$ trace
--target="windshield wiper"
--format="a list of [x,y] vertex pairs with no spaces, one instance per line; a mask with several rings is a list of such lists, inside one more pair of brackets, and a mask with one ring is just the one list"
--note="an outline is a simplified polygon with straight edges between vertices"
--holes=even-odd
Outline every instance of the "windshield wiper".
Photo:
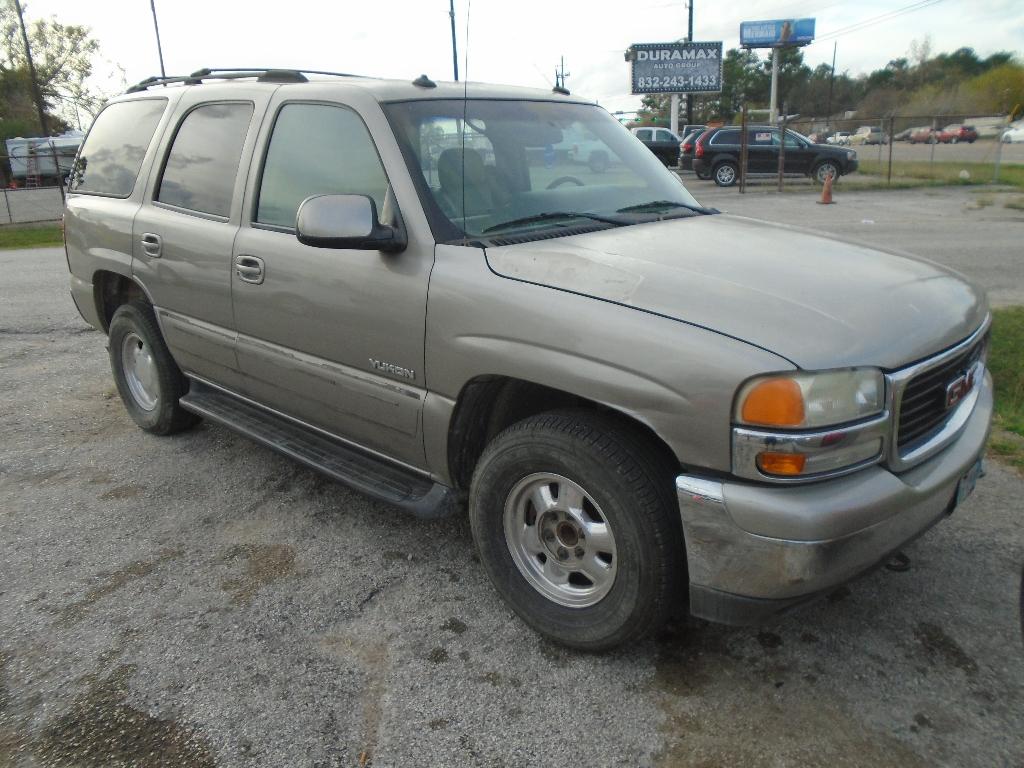
[[710,209],[667,200],[655,200],[621,208],[616,211],[618,213],[638,213],[649,212],[654,213],[663,212],[659,209],[670,208],[682,208],[700,214],[709,214],[716,211]]
[[544,222],[549,220],[573,218],[584,218],[617,226],[624,226],[635,222],[612,217],[582,212],[563,211],[559,212],[544,212],[503,222],[484,229],[482,235],[499,230],[518,226]]

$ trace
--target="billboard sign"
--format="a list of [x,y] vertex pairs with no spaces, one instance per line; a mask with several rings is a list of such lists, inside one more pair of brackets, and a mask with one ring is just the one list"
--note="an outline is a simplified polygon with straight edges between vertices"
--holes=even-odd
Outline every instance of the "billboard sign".
[[714,93],[722,90],[722,42],[661,43],[634,44],[627,52],[627,58],[631,63],[632,94],[659,93]]
[[811,18],[756,21],[742,22],[740,26],[740,45],[747,48],[768,47],[799,46],[806,45],[814,41],[815,31],[815,19]]

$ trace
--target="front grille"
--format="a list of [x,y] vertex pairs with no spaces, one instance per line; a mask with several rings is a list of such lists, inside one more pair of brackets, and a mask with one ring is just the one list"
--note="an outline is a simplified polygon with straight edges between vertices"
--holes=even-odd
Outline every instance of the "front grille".
[[969,348],[936,366],[923,371],[910,380],[903,393],[900,405],[897,438],[897,447],[901,449],[931,436],[941,428],[954,410],[946,408],[946,392],[949,385],[973,366],[981,356],[987,340],[987,334]]

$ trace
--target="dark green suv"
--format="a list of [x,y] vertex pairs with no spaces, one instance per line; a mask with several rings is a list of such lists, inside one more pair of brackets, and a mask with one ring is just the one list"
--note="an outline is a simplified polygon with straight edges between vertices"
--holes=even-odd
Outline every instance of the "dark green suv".
[[[856,152],[845,148],[816,144],[794,131],[787,130],[785,136],[785,174],[806,174],[823,184],[829,174],[835,179],[856,170],[858,165]],[[713,178],[719,186],[731,186],[739,179],[741,159],[741,128],[736,125],[707,130],[698,140],[694,152],[693,169],[699,176]],[[777,173],[783,131],[773,126],[749,126],[747,140],[748,149],[747,174]]]

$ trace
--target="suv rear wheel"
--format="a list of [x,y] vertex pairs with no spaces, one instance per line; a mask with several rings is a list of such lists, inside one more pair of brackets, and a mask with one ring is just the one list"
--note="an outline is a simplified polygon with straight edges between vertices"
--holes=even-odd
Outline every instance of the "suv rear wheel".
[[182,409],[177,400],[188,391],[187,381],[173,360],[160,333],[152,308],[144,302],[134,301],[118,307],[113,316],[109,328],[109,351],[112,370],[117,388],[129,414],[139,427],[154,434],[167,435],[186,429],[199,421],[198,417]]
[[498,593],[527,624],[553,641],[585,650],[603,650],[640,638],[660,625],[669,612],[672,599],[681,599],[685,557],[672,481],[673,467],[644,437],[617,419],[583,410],[536,415],[508,428],[488,445],[474,473],[470,498],[470,517],[474,539],[484,566]]
[[723,161],[714,168],[713,175],[715,182],[718,186],[726,187],[731,186],[736,182],[738,174],[738,167],[733,161]]

